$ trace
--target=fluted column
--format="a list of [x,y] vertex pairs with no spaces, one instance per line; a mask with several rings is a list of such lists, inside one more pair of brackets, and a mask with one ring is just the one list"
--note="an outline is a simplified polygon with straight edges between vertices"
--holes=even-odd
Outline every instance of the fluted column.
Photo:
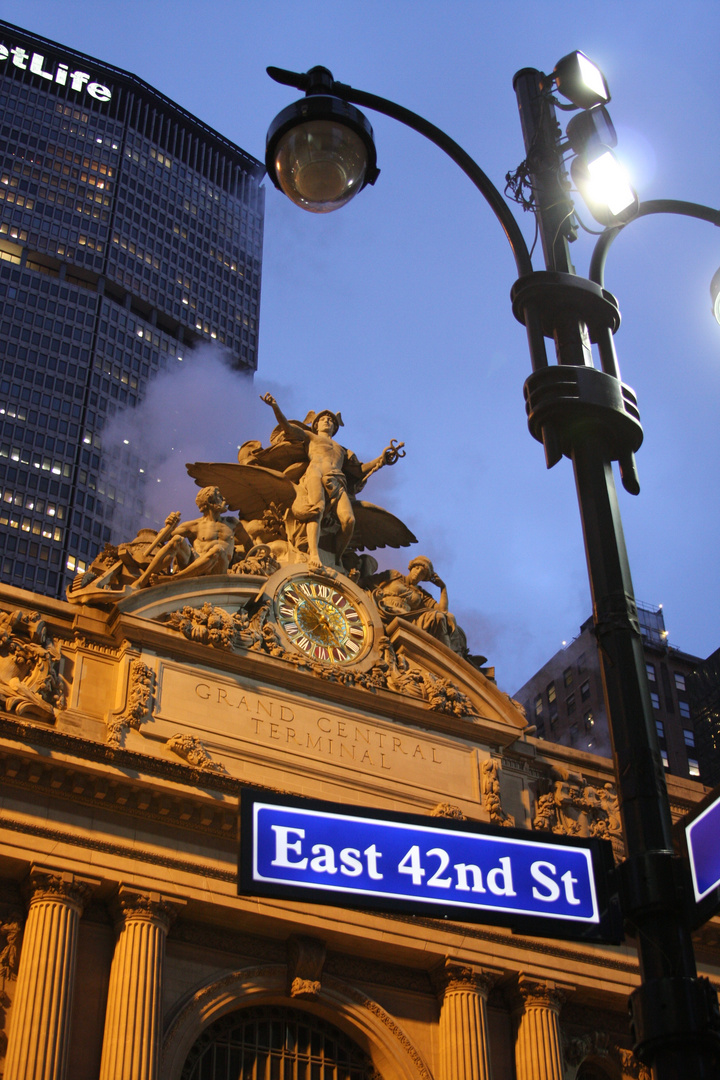
[[435,986],[441,997],[439,1036],[440,1047],[439,1080],[490,1080],[491,1074],[489,1055],[487,1018],[487,996],[500,973],[495,973],[470,965],[457,964],[447,959],[445,964],[435,972]]
[[17,986],[11,1014],[8,1050],[5,1067],[5,1080],[63,1080],[66,1071],[79,922],[83,908],[98,881],[40,866],[33,866],[26,885],[29,903],[18,972]]
[[142,893],[122,886],[118,895],[119,931],[112,962],[105,1025],[100,1080],[156,1080],[160,1050],[162,982],[166,936],[178,901],[171,902],[155,893]]
[[517,986],[518,1005],[515,1016],[517,1025],[515,1053],[517,1080],[563,1080],[563,1070],[559,1024],[559,1013],[564,1002],[572,991],[572,987],[563,987],[552,981],[530,979],[520,974]]

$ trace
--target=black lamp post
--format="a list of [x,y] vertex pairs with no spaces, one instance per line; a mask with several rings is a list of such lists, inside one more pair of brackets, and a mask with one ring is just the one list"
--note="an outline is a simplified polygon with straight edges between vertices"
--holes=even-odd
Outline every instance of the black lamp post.
[[[306,92],[306,97],[277,116],[268,133],[266,163],[271,180],[302,207],[319,213],[343,204],[378,177],[371,125],[354,106],[368,107],[404,123],[435,143],[463,169],[490,205],[507,236],[519,274],[511,292],[513,313],[526,328],[533,370],[524,389],[530,432],[544,444],[548,468],[565,456],[573,461],[625,837],[627,857],[618,869],[621,904],[628,929],[636,938],[642,984],[629,998],[635,1054],[652,1067],[655,1080],[702,1079],[719,1076],[720,1035],[717,998],[708,980],[697,976],[691,937],[688,868],[673,852],[670,810],[647,680],[642,642],[611,463],[618,460],[623,486],[634,495],[640,491],[633,457],[643,438],[634,392],[620,381],[613,336],[621,321],[616,299],[602,287],[606,249],[621,227],[637,213],[676,212],[696,204],[646,204],[638,210],[637,196],[621,194],[613,211],[603,211],[608,229],[598,244],[589,280],[575,275],[567,243],[574,238],[575,220],[557,119],[553,85],[589,118],[575,123],[571,146],[582,139],[589,146],[579,171],[589,180],[595,160],[608,161],[612,124],[603,108],[610,96],[602,74],[580,53],[561,59],[551,76],[526,68],[514,79],[527,155],[521,171],[537,216],[546,269],[535,272],[525,240],[505,200],[471,157],[436,126],[397,104],[337,82],[325,67],[302,74],[267,68],[273,79]],[[553,338],[558,364],[549,365],[544,339]],[[601,368],[593,366],[592,345],[597,347]],[[705,218],[718,224],[719,212],[696,208],[714,216]]]

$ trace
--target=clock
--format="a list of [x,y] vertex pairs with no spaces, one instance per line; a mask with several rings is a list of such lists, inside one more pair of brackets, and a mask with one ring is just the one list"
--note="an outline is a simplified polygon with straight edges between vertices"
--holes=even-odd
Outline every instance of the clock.
[[338,579],[340,575],[329,576],[304,573],[295,573],[281,584],[275,593],[274,608],[277,623],[293,646],[318,662],[330,664],[353,664],[363,659],[371,642],[371,623],[363,603],[354,594],[356,590]]

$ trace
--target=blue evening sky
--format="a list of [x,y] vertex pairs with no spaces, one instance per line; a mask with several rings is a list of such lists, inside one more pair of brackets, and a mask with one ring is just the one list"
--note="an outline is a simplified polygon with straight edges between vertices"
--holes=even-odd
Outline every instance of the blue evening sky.
[[[375,130],[381,177],[342,211],[324,217],[301,212],[268,185],[257,394],[271,388],[291,416],[326,407],[344,412],[343,440],[363,459],[373,458],[392,437],[406,441],[407,458],[372,479],[364,495],[405,519],[420,540],[417,549],[393,553],[390,563],[404,569],[411,554],[428,554],[449,586],[450,606],[468,633],[472,651],[488,655],[502,689],[512,693],[577,630],[591,608],[571,465],[565,460],[547,473],[542,452],[527,431],[521,387],[530,370],[524,330],[512,317],[508,296],[516,273],[508,244],[490,211],[460,170],[420,136],[377,114],[368,114]],[[640,198],[678,198],[718,205],[720,5],[715,0],[536,3],[531,0],[367,0],[354,4],[285,0],[4,0],[2,18],[131,71],[260,159],[270,119],[298,95],[266,77],[267,64],[301,70],[324,63],[339,80],[399,102],[445,129],[471,153],[499,188],[524,155],[511,78],[522,66],[551,70],[560,57],[579,47],[602,66],[612,91],[610,111]],[[617,295],[624,320],[615,340],[623,378],[637,391],[646,438],[637,458],[642,489],[639,498],[619,494],[637,596],[650,604],[663,604],[671,643],[704,657],[720,645],[719,597],[720,329],[710,316],[709,281],[720,264],[720,235],[711,225],[678,218],[656,217],[635,222],[618,238],[608,258],[607,287]],[[238,389],[237,407],[218,420],[211,387],[208,399],[180,398],[178,423],[203,438],[202,457],[224,461],[230,444],[269,436],[271,416]],[[594,239],[583,234],[572,250],[578,273],[585,273]],[[521,226],[531,243],[534,220],[518,211]],[[214,399],[227,399],[227,388],[219,384]]]

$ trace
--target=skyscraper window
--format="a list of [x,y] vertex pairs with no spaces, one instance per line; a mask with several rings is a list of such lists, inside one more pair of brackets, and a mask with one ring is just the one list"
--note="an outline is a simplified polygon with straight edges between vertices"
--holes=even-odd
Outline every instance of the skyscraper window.
[[[155,372],[171,369],[199,342],[214,342],[228,350],[237,369],[250,373],[256,369],[264,203],[262,164],[134,75],[0,21],[0,42],[6,49],[6,62],[0,64],[0,533],[0,557],[5,581],[62,597],[66,587],[111,537],[117,506],[141,508],[146,477],[142,460],[129,451],[110,477],[101,475],[102,431],[119,409],[136,406]],[[8,60],[11,48],[42,56],[44,63],[20,67]]]

